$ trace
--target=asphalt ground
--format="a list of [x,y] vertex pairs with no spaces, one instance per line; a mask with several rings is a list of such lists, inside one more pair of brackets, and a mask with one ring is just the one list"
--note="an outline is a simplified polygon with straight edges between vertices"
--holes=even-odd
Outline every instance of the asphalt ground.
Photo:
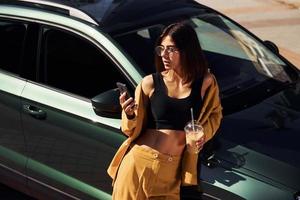
[[259,37],[264,40],[269,40],[275,43],[279,48],[281,54],[300,69],[300,0],[229,0],[199,0],[197,1],[223,13],[243,26]]

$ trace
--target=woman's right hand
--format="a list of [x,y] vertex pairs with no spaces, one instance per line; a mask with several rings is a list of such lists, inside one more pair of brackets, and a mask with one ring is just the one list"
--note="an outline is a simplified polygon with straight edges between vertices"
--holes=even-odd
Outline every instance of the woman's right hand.
[[126,98],[127,95],[126,92],[125,92],[120,95],[119,100],[122,110],[123,109],[126,114],[128,118],[134,118],[134,110],[136,106],[134,105],[136,105],[134,99],[131,97],[127,99]]

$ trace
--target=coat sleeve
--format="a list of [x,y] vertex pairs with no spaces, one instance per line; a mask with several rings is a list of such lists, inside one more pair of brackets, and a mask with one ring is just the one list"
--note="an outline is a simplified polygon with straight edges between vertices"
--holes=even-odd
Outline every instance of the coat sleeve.
[[208,88],[209,92],[208,92],[206,97],[204,98],[207,98],[207,102],[204,109],[199,118],[200,123],[203,126],[205,134],[205,140],[207,141],[211,139],[214,135],[218,129],[220,125],[222,117],[223,117],[222,112],[222,108],[219,95],[219,88],[216,80],[214,76],[214,80],[210,87]]
[[[214,75],[214,82],[209,86],[208,90],[207,95],[205,95],[204,103],[198,120],[203,127],[205,132],[206,140],[207,141],[211,139],[218,129],[220,125],[222,117],[222,107],[220,102],[219,93],[219,89]],[[193,185],[197,185],[198,180],[197,179],[197,170],[198,154],[193,154],[185,149],[182,160],[182,185],[184,186]]]
[[127,115],[126,114],[123,109],[122,114],[121,129],[123,133],[130,137],[132,136],[141,130],[142,126],[144,123],[145,119],[144,114],[145,116],[146,104],[146,96],[143,91],[141,85],[143,83],[139,83],[135,91],[135,100],[137,105],[137,109],[133,112],[135,112],[135,117],[132,119],[128,119]]

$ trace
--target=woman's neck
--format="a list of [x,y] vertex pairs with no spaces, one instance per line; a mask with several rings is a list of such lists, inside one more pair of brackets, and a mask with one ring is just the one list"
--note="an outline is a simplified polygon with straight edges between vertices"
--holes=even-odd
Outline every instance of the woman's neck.
[[165,70],[164,76],[166,81],[176,83],[178,85],[183,85],[181,86],[188,84],[188,85],[191,83],[184,83],[184,80],[182,75],[176,71],[174,70],[167,70],[166,72]]

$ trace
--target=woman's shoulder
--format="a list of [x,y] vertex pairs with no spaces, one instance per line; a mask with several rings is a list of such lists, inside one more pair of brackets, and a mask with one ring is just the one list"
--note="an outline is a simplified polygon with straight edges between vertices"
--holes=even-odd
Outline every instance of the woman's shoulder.
[[154,88],[154,84],[153,75],[151,74],[146,76],[142,79],[142,89],[145,94],[149,96],[149,95]]
[[154,85],[153,75],[151,74],[147,75],[142,79],[142,86],[144,86],[149,87],[150,85],[150,87]]

